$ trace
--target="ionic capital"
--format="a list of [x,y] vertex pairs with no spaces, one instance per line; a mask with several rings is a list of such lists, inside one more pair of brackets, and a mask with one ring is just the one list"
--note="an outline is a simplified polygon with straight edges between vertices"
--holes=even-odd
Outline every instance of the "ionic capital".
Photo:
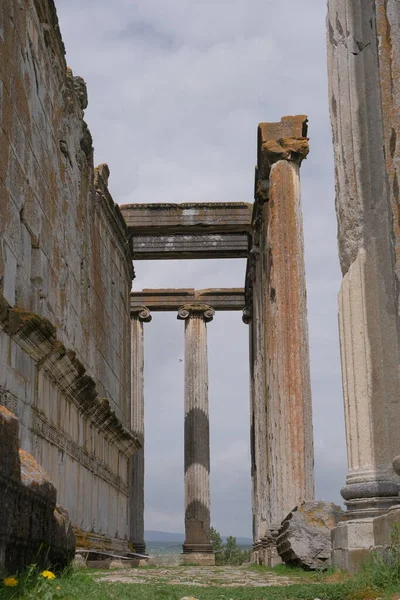
[[207,305],[203,304],[189,304],[183,306],[178,310],[178,314],[177,316],[178,320],[185,320],[192,317],[202,318],[206,323],[212,321],[215,315],[215,310],[211,307]]
[[152,319],[151,313],[149,309],[147,307],[143,306],[134,306],[136,307],[131,307],[130,311],[131,319],[133,319],[137,320],[141,322],[150,322]]
[[252,310],[248,305],[243,311],[242,320],[244,324],[248,325],[251,323],[252,319]]

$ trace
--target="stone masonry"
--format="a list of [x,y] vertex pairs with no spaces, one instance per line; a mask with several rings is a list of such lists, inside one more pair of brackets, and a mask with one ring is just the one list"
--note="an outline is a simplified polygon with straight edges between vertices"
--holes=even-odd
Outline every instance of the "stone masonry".
[[0,519],[0,572],[15,572],[21,565],[35,563],[45,568],[51,566],[64,569],[74,557],[75,547],[75,537],[66,511],[60,506],[56,506],[56,490],[45,472],[31,455],[19,449],[19,425],[18,420],[13,413],[0,405],[0,448],[2,459],[0,466],[0,478],[2,493],[2,509]]
[[57,489],[59,502],[68,509],[79,544],[86,543],[88,533],[103,536],[110,548],[128,543],[129,458],[141,442],[131,433],[130,320],[129,295],[133,277],[128,231],[118,207],[114,203],[107,188],[109,169],[105,164],[94,170],[92,139],[84,119],[87,97],[85,82],[68,70],[53,0],[1,0],[0,10],[0,403],[16,413],[20,422],[20,446],[41,464]]

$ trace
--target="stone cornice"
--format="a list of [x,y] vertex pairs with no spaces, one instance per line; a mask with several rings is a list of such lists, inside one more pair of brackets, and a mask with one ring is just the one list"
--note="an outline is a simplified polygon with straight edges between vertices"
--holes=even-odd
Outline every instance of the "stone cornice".
[[146,306],[134,306],[130,308],[130,312],[131,318],[132,319],[138,320],[146,323],[151,322],[152,319],[151,312]]
[[203,318],[206,323],[212,321],[215,315],[215,310],[211,307],[207,305],[203,304],[188,304],[183,306],[178,310],[178,314],[177,316],[178,320],[185,320],[189,318],[194,317]]
[[110,405],[108,399],[99,397],[95,381],[87,372],[84,366],[77,357],[75,352],[66,348],[56,336],[57,331],[50,321],[40,315],[17,308],[10,308],[0,293],[0,324],[3,329],[37,364],[38,369],[44,371],[53,384],[75,404],[79,410],[92,424],[99,431],[122,452],[129,457],[134,450],[140,448],[141,444],[129,430],[123,425]]
[[119,206],[113,200],[108,188],[108,180],[110,173],[109,168],[107,164],[102,164],[94,169],[94,184],[96,192],[96,196],[110,225],[114,232],[119,243],[120,249],[125,259],[127,271],[131,280],[135,277],[132,261],[131,242],[131,235],[129,232]]

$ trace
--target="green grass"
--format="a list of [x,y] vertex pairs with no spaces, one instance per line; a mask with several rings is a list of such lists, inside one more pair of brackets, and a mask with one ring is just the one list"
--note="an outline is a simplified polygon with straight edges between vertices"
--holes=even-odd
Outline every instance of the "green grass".
[[1,588],[0,593],[0,598],[6,600],[13,600],[37,598],[42,600],[88,600],[179,600],[186,596],[193,596],[202,600],[313,600],[318,597],[322,600],[344,600],[346,596],[345,586],[341,584],[337,585],[313,585],[301,584],[281,588],[277,587],[265,588],[241,588],[202,587],[170,585],[163,583],[140,585],[142,584],[130,584],[99,582],[94,581],[92,574],[85,572],[73,572],[73,573],[47,583],[46,587],[36,591],[28,585],[18,588]]
[[[350,578],[343,573],[331,571],[324,573],[308,573],[298,569],[293,569],[282,565],[273,569],[255,566],[247,567],[248,571],[255,570],[261,573],[272,573],[276,576],[288,577],[294,584],[289,586],[253,587],[223,587],[216,585],[210,585],[203,587],[169,584],[158,578],[147,584],[130,584],[102,581],[102,577],[110,575],[110,571],[71,570],[51,581],[45,580],[33,570],[18,578],[18,587],[5,587],[0,584],[0,600],[179,600],[185,596],[194,597],[203,600],[313,600],[372,600],[379,598],[392,598],[395,593],[400,591],[400,568],[397,564],[389,566],[378,559],[366,566],[357,576]],[[151,570],[143,569],[147,574],[151,576]],[[117,571],[118,575],[124,576],[124,571]],[[174,569],[168,569],[173,573]]]

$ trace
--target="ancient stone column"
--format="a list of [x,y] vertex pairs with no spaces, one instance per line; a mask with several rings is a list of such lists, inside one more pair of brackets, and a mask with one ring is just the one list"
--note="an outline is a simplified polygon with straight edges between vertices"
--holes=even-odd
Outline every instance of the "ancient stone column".
[[[398,227],[399,186],[397,173],[399,166],[399,105],[400,6],[397,0],[328,0],[328,62],[331,116],[335,161],[339,253],[343,277],[339,300],[339,321],[348,460],[348,472],[346,484],[342,491],[351,517],[360,518],[382,514],[391,506],[399,504],[399,480],[392,467],[392,459],[400,454],[400,438],[398,434],[400,421],[398,298],[396,275],[396,234]],[[365,540],[365,545],[373,545],[373,536]]]
[[178,314],[178,319],[185,321],[185,415],[184,444],[185,479],[185,542],[183,546],[183,560],[192,564],[213,564],[215,560],[210,539],[210,488],[209,483],[210,469],[209,422],[208,387],[207,336],[206,323],[212,320],[215,312],[210,306],[200,305],[186,305],[180,308]]
[[250,421],[251,425],[250,434],[252,490],[253,540],[253,561],[258,563],[272,565],[272,557],[264,555],[270,549],[269,534],[269,513],[271,482],[269,478],[268,465],[269,456],[267,434],[266,389],[265,337],[263,275],[263,254],[260,250],[260,236],[262,227],[261,216],[261,205],[256,203],[253,213],[253,223],[252,234],[253,242],[246,275],[246,294],[247,306],[243,314],[243,320],[249,327],[250,391]]
[[132,404],[131,417],[131,429],[143,447],[133,454],[130,463],[130,540],[136,552],[145,553],[144,528],[144,339],[143,324],[151,321],[152,317],[148,308],[141,306],[131,308],[131,400]]
[[[262,270],[260,274],[263,296],[262,304],[264,312],[261,316],[264,334],[265,372],[265,409],[267,445],[268,513],[268,533],[272,547],[282,521],[297,504],[314,500],[314,460],[309,355],[303,233],[300,188],[300,164],[309,152],[307,133],[307,118],[303,116],[283,118],[280,123],[260,123],[258,133],[258,164],[256,184],[256,201],[260,206],[262,224],[260,234],[260,251],[262,255]],[[271,561],[275,557],[271,549]]]

